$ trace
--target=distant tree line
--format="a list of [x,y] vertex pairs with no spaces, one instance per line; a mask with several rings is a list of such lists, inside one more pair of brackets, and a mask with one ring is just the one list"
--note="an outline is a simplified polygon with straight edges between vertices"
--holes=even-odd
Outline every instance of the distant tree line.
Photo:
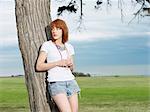
[[[76,77],[91,77],[91,74],[87,73],[77,72],[73,72],[73,75]],[[11,75],[11,77],[16,77],[23,76],[25,75]]]
[[20,77],[25,76],[20,74],[18,75],[11,75],[11,77]]
[[91,74],[87,73],[86,74],[81,72],[73,72],[73,75],[76,77],[91,77]]

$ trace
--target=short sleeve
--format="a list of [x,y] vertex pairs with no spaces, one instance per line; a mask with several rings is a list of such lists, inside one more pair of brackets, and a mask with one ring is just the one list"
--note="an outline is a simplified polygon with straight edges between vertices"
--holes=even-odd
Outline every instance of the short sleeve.
[[74,47],[70,44],[68,44],[68,50],[70,55],[74,55],[75,53]]
[[41,47],[40,51],[42,51],[46,52],[46,55],[48,53],[48,49],[47,44],[48,43],[44,42]]

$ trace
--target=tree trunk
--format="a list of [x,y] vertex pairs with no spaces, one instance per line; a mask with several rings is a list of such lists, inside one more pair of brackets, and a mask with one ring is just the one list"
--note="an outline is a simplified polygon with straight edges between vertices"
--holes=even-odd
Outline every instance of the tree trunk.
[[[30,108],[31,112],[56,112],[55,109],[52,111],[50,108],[51,105],[49,105],[47,92],[46,85],[46,73],[37,73],[35,70],[35,66],[39,50],[40,47],[43,42],[47,40],[45,29],[51,20],[50,17],[50,0],[15,0],[15,4],[16,4],[15,8],[16,20],[18,34],[19,46],[21,51],[24,67],[25,75],[25,79],[28,92]],[[52,104],[54,103],[49,103]]]

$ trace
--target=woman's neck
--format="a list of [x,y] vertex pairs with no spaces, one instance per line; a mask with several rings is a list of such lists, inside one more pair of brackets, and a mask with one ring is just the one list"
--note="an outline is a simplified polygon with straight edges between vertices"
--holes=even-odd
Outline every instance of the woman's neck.
[[62,40],[63,39],[58,39],[56,40],[55,40],[54,44],[55,42],[55,44],[60,46],[63,45]]

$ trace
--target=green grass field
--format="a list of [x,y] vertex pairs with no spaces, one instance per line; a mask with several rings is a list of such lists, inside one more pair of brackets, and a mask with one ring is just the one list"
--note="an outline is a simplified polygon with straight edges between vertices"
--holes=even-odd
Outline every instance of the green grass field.
[[[81,96],[79,99],[79,112],[150,112],[150,84],[149,86],[150,77],[138,76],[131,77],[124,76],[121,77],[78,77],[77,80],[81,88]],[[16,77],[10,78],[12,77],[6,78],[0,78],[0,112],[29,112],[29,110],[27,92],[23,77]]]

